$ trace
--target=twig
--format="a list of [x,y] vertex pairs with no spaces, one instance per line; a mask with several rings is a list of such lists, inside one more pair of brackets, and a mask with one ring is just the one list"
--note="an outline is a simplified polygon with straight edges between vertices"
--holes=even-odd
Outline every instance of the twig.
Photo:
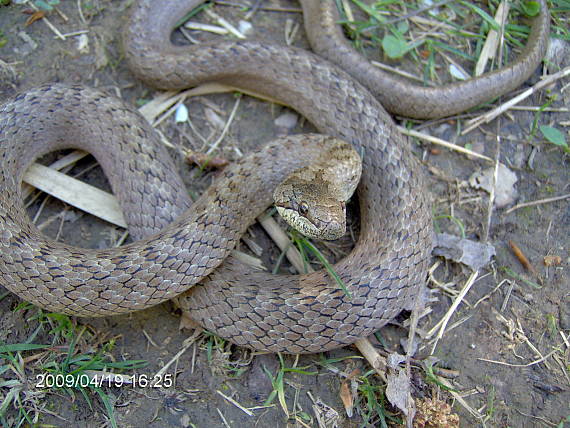
[[[549,112],[570,112],[570,109],[566,107],[545,107],[547,108],[540,106],[513,106],[510,110],[518,111]],[[568,122],[560,122],[561,126]]]
[[112,195],[78,180],[39,164],[33,164],[29,169],[24,176],[24,181],[43,191],[52,195],[65,202],[66,202],[116,225],[126,228],[127,226],[117,201]]
[[535,365],[544,361],[554,354],[560,351],[559,349],[554,349],[554,350],[542,357],[527,364],[513,364],[501,361],[491,360],[483,358],[477,358],[477,360],[491,363],[501,365],[512,367],[527,367]]
[[219,415],[222,420],[223,423],[226,428],[231,428],[221,411],[217,408],[216,409]]
[[229,402],[241,410],[249,416],[255,416],[255,414],[249,410],[240,405],[239,403],[230,397],[227,396],[220,391],[216,390],[217,393]]
[[342,0],[342,6],[348,21],[351,22],[355,20],[354,17],[353,13],[348,0]]
[[233,108],[221,134],[219,137],[212,145],[207,151],[206,154],[208,155],[215,151],[221,142],[225,137],[234,119],[241,100],[241,96],[237,97],[237,98]]
[[236,28],[226,20],[222,17],[214,12],[210,9],[205,9],[204,12],[218,23],[218,24],[226,29],[235,36],[240,39],[244,39],[247,37],[243,34]]
[[78,12],[81,22],[85,25],[87,25],[87,22],[85,18],[83,13],[82,8],[81,0],[77,0],[77,4]]
[[482,297],[473,305],[473,309],[474,309],[482,302],[488,299],[500,288],[501,288],[504,283],[509,283],[511,282],[507,279],[503,279],[500,283],[497,284],[491,292]]
[[[495,194],[498,177],[500,162],[500,155],[501,137],[497,129],[496,140],[494,162],[493,174],[492,178],[491,189],[489,193],[489,197],[487,203],[487,211],[486,222],[484,230],[484,235],[482,241],[484,243],[488,242],[491,227],[491,223],[494,206],[495,198]],[[499,128],[499,122],[497,122],[497,128]]]
[[90,31],[88,30],[79,30],[77,31],[61,34],[65,37],[73,37],[85,34],[89,34]]
[[558,425],[550,421],[545,418],[537,416],[531,414],[527,414],[515,408],[516,411],[520,414],[528,418],[531,418],[539,420],[550,426],[555,427],[560,427],[560,425]]
[[484,123],[488,123],[489,122],[523,100],[527,98],[536,92],[558,80],[567,76],[570,75],[570,66],[558,72],[548,76],[530,88],[494,109],[482,115],[467,122],[467,127],[462,131],[461,135],[465,135],[477,127]]
[[182,349],[178,353],[174,355],[170,361],[166,364],[155,374],[153,378],[161,378],[171,365],[179,359],[181,355],[185,353],[194,343],[197,337],[202,333],[202,329],[196,329],[191,336],[184,340]]
[[437,8],[446,4],[452,0],[443,0],[436,3],[428,4],[402,16],[391,19],[381,24],[383,27],[392,24],[405,20],[409,19],[429,10]]
[[570,198],[570,194],[565,194],[567,195],[563,195],[555,197],[549,198],[518,204],[505,211],[505,214],[508,214],[512,212],[521,208],[532,206],[549,203],[558,201]]
[[[49,21],[47,17],[43,16],[42,20],[48,27],[58,38],[62,40],[66,40],[66,37]],[[36,11],[40,11],[39,10],[32,2],[27,1],[26,4]]]
[[515,283],[514,281],[509,281],[509,286],[505,295],[505,297],[500,309],[500,312],[504,312],[508,304],[512,291],[514,287]]
[[559,333],[561,336],[567,348],[570,349],[570,340],[569,342],[568,337],[565,336],[563,331],[561,330],[560,329]]
[[385,374],[387,362],[385,358],[381,355],[378,352],[367,338],[362,338],[357,340],[354,344],[361,353],[384,382],[387,382],[386,376]]
[[459,404],[463,406],[472,416],[481,421],[483,420],[483,416],[478,411],[474,409],[470,406],[468,404],[461,395],[460,395],[455,391],[453,385],[446,379],[442,379],[441,376],[438,380],[444,385],[449,388],[449,392]]
[[434,329],[438,328],[438,333],[436,339],[432,348],[431,354],[433,355],[439,339],[443,337],[446,327],[450,319],[474,283],[478,275],[478,271],[473,271],[461,291],[455,299],[453,303],[445,315],[439,323],[428,333],[426,337],[430,337],[433,333]]
[[[419,314],[423,292],[421,291],[416,293],[414,300],[414,304],[410,320],[410,325],[408,335],[408,340],[407,344],[405,366],[408,388],[411,389],[411,361],[413,353],[415,336],[416,336],[416,331],[419,319]],[[406,420],[406,424],[408,428],[413,428],[413,421],[415,414],[415,403],[409,390],[408,389]]]
[[[260,10],[272,12],[277,12],[302,13],[302,8],[286,7],[281,7],[268,5],[266,6],[260,6],[256,9]],[[215,4],[222,6],[236,7],[242,9],[249,6],[228,1],[220,0],[215,0]]]
[[230,32],[227,28],[220,26],[191,21],[187,21],[184,25],[184,27],[191,30],[195,30],[200,31],[209,32],[220,35],[226,35]]
[[161,347],[156,344],[150,336],[145,330],[143,327],[142,332],[143,334],[148,341],[151,345],[158,349],[161,349]]
[[[49,168],[60,171],[69,166],[75,163],[81,159],[89,155],[89,153],[79,150],[75,150],[49,165]],[[34,187],[24,183],[22,193],[22,200],[28,198],[30,194],[34,191]]]
[[[425,80],[413,74],[407,72],[377,61],[371,60],[371,64],[379,68],[402,76],[415,81],[419,82],[423,84]],[[434,86],[433,82],[427,82],[428,86]]]
[[489,162],[494,162],[491,158],[473,151],[433,136],[413,130],[407,129],[398,125],[398,131],[406,135],[422,139],[429,142],[433,144],[439,145],[459,152],[464,154],[482,159]]

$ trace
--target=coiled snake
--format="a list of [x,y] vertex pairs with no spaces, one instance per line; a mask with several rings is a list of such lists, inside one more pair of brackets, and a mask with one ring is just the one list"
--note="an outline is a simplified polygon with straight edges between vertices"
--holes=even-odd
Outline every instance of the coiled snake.
[[[221,176],[192,207],[179,177],[173,174],[174,167],[152,128],[140,116],[117,99],[88,88],[51,84],[23,93],[0,107],[0,283],[22,298],[49,310],[82,316],[105,316],[138,310],[173,298],[194,285],[190,301],[192,316],[205,327],[237,344],[264,350],[300,353],[323,351],[349,344],[381,327],[411,302],[425,278],[432,234],[429,206],[421,171],[406,142],[378,101],[360,84],[328,62],[301,49],[278,47],[254,41],[204,43],[195,51],[169,43],[170,32],[178,18],[194,7],[196,2],[138,1],[125,34],[127,59],[138,77],[161,88],[182,88],[213,80],[276,99],[302,113],[322,132],[352,143],[363,156],[363,170],[358,192],[360,202],[361,236],[352,253],[334,267],[353,297],[348,298],[324,272],[293,276],[276,276],[253,271],[228,255],[255,216],[269,204],[272,189],[289,171],[315,158],[322,149],[322,137],[296,136],[274,144],[226,169]],[[49,151],[73,147],[90,151],[101,165],[122,205],[132,235],[140,240],[120,248],[101,250],[78,249],[43,237],[29,221],[21,203],[20,186],[23,173],[34,159]],[[303,5],[327,3],[307,0]]]

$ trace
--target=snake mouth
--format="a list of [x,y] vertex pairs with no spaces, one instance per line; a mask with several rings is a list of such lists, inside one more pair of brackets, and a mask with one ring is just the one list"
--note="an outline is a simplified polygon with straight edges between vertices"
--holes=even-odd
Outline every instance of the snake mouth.
[[326,221],[315,219],[309,215],[303,216],[289,203],[285,202],[275,204],[277,210],[281,217],[292,227],[307,237],[317,239],[330,240],[334,240],[338,239],[344,235],[346,231],[346,223],[345,219],[330,219]]
[[276,204],[276,208],[281,217],[292,227],[306,237],[319,239],[322,238],[322,230],[318,227],[306,216],[301,216],[299,212],[286,203],[282,204]]

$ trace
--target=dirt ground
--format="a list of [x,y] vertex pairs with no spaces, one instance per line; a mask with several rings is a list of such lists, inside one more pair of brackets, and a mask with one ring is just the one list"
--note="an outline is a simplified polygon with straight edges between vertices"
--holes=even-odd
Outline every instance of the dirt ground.
[[[415,357],[419,361],[432,354],[440,360],[439,366],[457,374],[451,381],[455,396],[429,381],[424,370],[413,368],[412,393],[415,398],[437,397],[452,404],[462,426],[530,427],[535,426],[570,426],[570,286],[570,199],[505,212],[506,208],[493,210],[488,242],[497,249],[493,263],[482,270],[437,343],[428,333],[443,317],[472,272],[459,264],[441,259],[430,283],[430,312],[420,320],[418,332],[423,338]],[[367,402],[363,385],[370,382],[370,390],[391,416],[402,418],[382,397],[381,380],[371,373],[362,381],[353,417],[347,417],[340,395],[346,374],[358,369],[361,376],[371,369],[367,364],[353,347],[304,357],[283,356],[284,366],[302,368],[303,372],[285,371],[284,393],[289,419],[276,397],[270,406],[262,405],[274,389],[266,371],[276,377],[281,363],[277,355],[256,355],[205,334],[186,344],[192,330],[179,331],[180,313],[170,303],[132,314],[101,319],[74,319],[72,323],[89,328],[80,341],[82,352],[91,354],[113,339],[114,346],[105,347],[105,355],[115,361],[145,359],[149,365],[134,372],[151,376],[180,354],[165,372],[177,374],[174,388],[106,388],[119,427],[318,426],[312,399],[319,399],[339,414],[339,427],[381,426],[377,416],[366,424]],[[66,18],[54,12],[48,18],[63,34],[84,31],[88,46],[79,51],[79,34],[60,41],[42,20],[25,27],[24,5],[0,6],[0,103],[21,91],[49,82],[90,85],[118,95],[135,107],[154,97],[157,93],[136,80],[124,64],[120,36],[131,0],[95,0],[88,2],[62,1],[59,8]],[[546,143],[539,133],[533,139],[529,135],[536,111],[514,111],[464,136],[457,136],[457,120],[425,122],[420,130],[495,158],[497,134],[501,136],[500,159],[518,177],[516,203],[540,200],[570,193],[569,157],[559,147]],[[489,163],[419,141],[409,141],[426,169],[436,225],[441,230],[458,236],[460,229],[446,215],[461,220],[467,239],[483,240],[489,195],[466,184],[471,175],[491,167]],[[29,381],[25,403],[31,415],[36,409],[42,426],[110,426],[103,402],[94,394],[90,395],[91,405],[77,392],[74,398],[61,390],[44,391],[34,402],[34,379],[41,371],[37,361],[27,361],[24,375]],[[231,160],[258,147],[283,130],[274,123],[287,109],[244,96],[219,154]],[[69,207],[67,216],[47,224],[43,232],[75,245],[97,248],[112,246],[124,231]],[[23,306],[17,297],[7,292],[0,302],[1,344],[25,343],[40,325],[37,307]],[[187,103],[193,123],[211,143],[220,133],[211,114],[225,122],[235,104],[234,94],[192,98]],[[284,44],[286,19],[301,25],[301,13],[260,10],[252,20],[254,36]],[[568,136],[570,98],[569,79],[556,82],[549,90],[560,95],[550,107],[567,108],[561,112],[542,112],[539,123],[559,127]],[[175,124],[172,116],[159,127],[174,145],[202,151],[202,143],[187,125]],[[387,352],[403,352],[399,340],[407,336],[406,313],[379,333]],[[198,175],[173,150],[172,154],[193,192],[200,193],[215,173]],[[49,199],[36,222],[39,226],[66,208],[62,203]],[[216,5],[214,11],[236,24],[247,13],[238,7]],[[537,270],[540,280],[525,270],[509,246],[509,241],[515,242]],[[82,174],[82,181],[110,190],[98,166]],[[19,420],[17,405],[9,405],[4,418],[7,426],[16,426]],[[265,6],[298,9],[297,2],[266,0]],[[525,100],[524,105],[541,106],[546,102],[544,91]],[[257,225],[249,235],[264,247],[269,240]],[[271,268],[280,252],[269,248],[261,258]],[[78,162],[71,174],[93,167],[93,158]],[[45,327],[32,343],[45,343],[53,337]],[[293,44],[309,48],[301,26]],[[259,406],[250,417],[223,395],[248,408]],[[558,262],[548,268],[543,261],[545,256],[559,256]],[[29,215],[34,218],[44,196],[30,206]],[[296,125],[291,132],[311,129],[309,124]],[[528,83],[536,83],[541,73],[538,69]],[[3,399],[10,389],[2,383]],[[467,405],[480,416],[470,414]]]

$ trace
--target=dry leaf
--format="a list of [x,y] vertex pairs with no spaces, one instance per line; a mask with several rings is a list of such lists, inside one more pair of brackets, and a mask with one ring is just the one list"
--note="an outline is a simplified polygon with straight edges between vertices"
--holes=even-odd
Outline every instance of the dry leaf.
[[340,388],[340,397],[344,405],[346,413],[348,417],[352,417],[353,413],[353,404],[354,404],[352,395],[350,391],[348,381],[343,381]]
[[510,240],[508,242],[509,246],[516,257],[526,270],[532,273],[533,275],[538,276],[538,273],[534,267],[520,248],[514,241]]
[[227,159],[219,157],[212,157],[208,154],[197,152],[189,152],[186,157],[186,161],[191,164],[195,164],[201,168],[215,169],[219,169],[223,168],[229,164],[229,162]]
[[456,262],[465,264],[475,270],[477,270],[487,265],[496,253],[495,247],[490,244],[485,244],[451,235],[441,233],[436,235],[436,241],[432,253],[437,256],[443,256],[444,258],[452,260]]
[[[514,202],[518,195],[515,185],[518,179],[516,174],[503,164],[499,164],[497,179],[494,187],[495,195],[494,205],[498,208],[502,208]],[[491,193],[493,186],[494,166],[481,172],[477,172],[471,175],[469,179],[469,185],[476,189],[482,189],[489,193]]]
[[557,266],[561,264],[562,262],[562,258],[559,256],[551,255],[547,255],[549,256],[545,256],[543,260],[545,266]]
[[36,21],[41,19],[45,17],[46,13],[45,11],[34,11],[26,21],[25,26],[28,26],[32,24]]
[[410,393],[410,384],[405,369],[398,369],[396,373],[389,373],[387,377],[387,386],[385,394],[391,404],[399,409],[406,415],[408,415],[409,411],[414,409],[410,405],[410,400],[412,400]]

